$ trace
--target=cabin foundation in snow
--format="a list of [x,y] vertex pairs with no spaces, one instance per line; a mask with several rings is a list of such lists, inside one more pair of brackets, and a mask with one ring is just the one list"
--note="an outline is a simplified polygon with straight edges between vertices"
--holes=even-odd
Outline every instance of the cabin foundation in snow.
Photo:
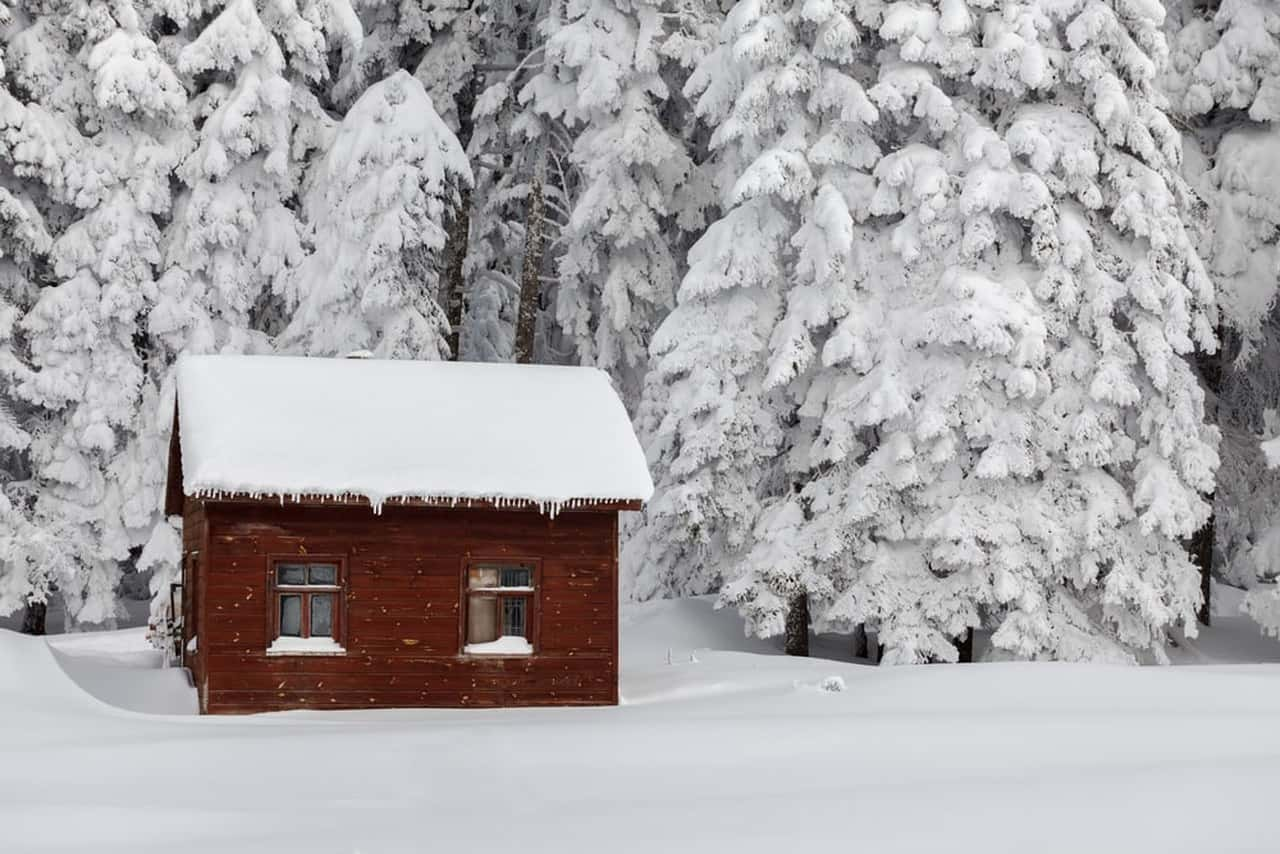
[[178,405],[170,451],[167,512],[183,516],[184,565],[178,601],[181,658],[194,676],[203,713],[231,713],[303,708],[435,707],[616,704],[618,697],[618,514],[639,508],[653,488],[626,413],[604,374],[583,368],[267,357],[185,357],[178,370]]

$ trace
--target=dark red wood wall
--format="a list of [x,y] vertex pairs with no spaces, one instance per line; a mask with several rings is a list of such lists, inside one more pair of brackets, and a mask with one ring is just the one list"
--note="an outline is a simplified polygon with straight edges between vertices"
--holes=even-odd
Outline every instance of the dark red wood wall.
[[[617,616],[617,512],[569,511],[552,518],[534,511],[388,506],[377,516],[366,506],[283,506],[268,502],[187,501],[185,538],[187,549],[203,547],[196,584],[198,651],[191,663],[201,694],[201,709],[212,714],[303,708],[438,707],[612,704],[617,702],[618,625]],[[270,566],[273,558],[295,555],[342,556],[347,568],[345,656],[267,656],[271,630]],[[464,568],[468,559],[535,559],[541,566],[533,616],[537,651],[530,657],[461,656]]]

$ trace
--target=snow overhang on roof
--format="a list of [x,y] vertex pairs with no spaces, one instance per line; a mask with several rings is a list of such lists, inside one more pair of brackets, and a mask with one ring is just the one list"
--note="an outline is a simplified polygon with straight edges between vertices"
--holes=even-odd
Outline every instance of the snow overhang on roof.
[[546,512],[594,503],[646,501],[654,490],[644,457],[625,410],[604,372],[576,367],[267,356],[187,356],[178,365],[178,411],[183,495],[194,496],[367,499],[377,512],[386,501],[403,500],[533,503]]

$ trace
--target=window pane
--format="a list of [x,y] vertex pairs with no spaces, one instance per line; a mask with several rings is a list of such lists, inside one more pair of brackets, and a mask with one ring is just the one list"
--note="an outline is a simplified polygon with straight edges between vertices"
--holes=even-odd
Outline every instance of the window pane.
[[337,581],[337,568],[335,565],[323,564],[310,565],[310,584],[315,585],[336,585]]
[[306,567],[303,565],[291,564],[279,564],[277,568],[278,583],[282,585],[306,585]]
[[302,596],[295,594],[280,596],[280,636],[300,637],[302,622],[301,618],[302,604]]
[[502,567],[501,571],[500,586],[505,587],[527,587],[532,586],[532,573],[530,569],[525,567]]
[[499,624],[498,599],[494,597],[476,596],[469,596],[467,615],[467,633],[466,640],[467,644],[486,643],[495,640],[499,637]]
[[498,572],[497,568],[489,567],[474,567],[469,570],[469,588],[490,588],[498,586]]
[[526,600],[522,598],[511,597],[502,599],[502,635],[526,637]]
[[312,637],[333,637],[333,604],[334,596],[330,594],[315,594],[311,596],[310,609],[311,628],[310,633]]

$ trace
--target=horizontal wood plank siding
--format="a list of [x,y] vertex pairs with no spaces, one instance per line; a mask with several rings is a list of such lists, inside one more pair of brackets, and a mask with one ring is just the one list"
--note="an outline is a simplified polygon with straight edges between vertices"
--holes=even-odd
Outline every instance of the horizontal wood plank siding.
[[[566,511],[554,517],[518,510],[386,506],[378,516],[365,507],[196,502],[208,545],[202,564],[203,625],[200,646],[208,689],[202,707],[213,714],[302,708],[438,707],[612,704],[617,702],[616,512]],[[269,569],[271,559],[297,555],[343,556],[347,567],[345,656],[267,656],[266,649],[272,639]],[[536,559],[540,567],[536,610],[538,649],[534,656],[503,658],[461,655],[463,570],[469,559]]]

